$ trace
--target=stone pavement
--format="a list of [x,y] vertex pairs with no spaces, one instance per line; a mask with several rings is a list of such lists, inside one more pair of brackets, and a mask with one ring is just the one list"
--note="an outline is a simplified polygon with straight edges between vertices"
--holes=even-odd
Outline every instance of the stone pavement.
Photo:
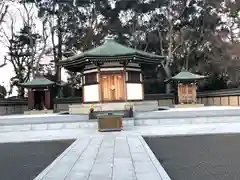
[[35,180],[76,180],[91,180],[95,178],[101,180],[116,179],[137,180],[146,179],[171,180],[141,136],[190,135],[198,134],[223,133],[240,133],[240,123],[220,123],[218,124],[201,124],[183,125],[135,127],[131,130],[127,130],[120,132],[112,132],[100,133],[93,129],[75,129],[53,130],[41,130],[18,132],[12,132],[0,133],[0,142],[12,142],[35,141],[53,140],[62,139],[78,139],[67,149],[41,173],[39,175]]
[[35,180],[50,180],[54,179],[59,180],[63,179],[68,180],[146,180],[148,177],[152,180],[165,180],[170,179],[151,152],[143,139],[139,136],[123,136],[114,133],[110,135],[112,136],[100,135],[98,137],[86,138],[80,138],[63,154],[56,160],[54,164],[43,171]]

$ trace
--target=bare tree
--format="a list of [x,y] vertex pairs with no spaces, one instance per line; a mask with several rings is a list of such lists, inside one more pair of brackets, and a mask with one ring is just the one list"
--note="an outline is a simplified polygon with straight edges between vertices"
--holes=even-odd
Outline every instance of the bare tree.
[[[0,27],[4,21],[5,16],[6,17],[8,11],[9,5],[5,2],[7,1],[1,0],[0,1]],[[4,61],[0,66],[0,68],[5,66],[6,64],[6,59],[5,57]],[[2,28],[1,29],[2,31]]]
[[41,46],[39,50],[40,53],[39,54],[37,57],[36,62],[35,68],[36,70],[36,75],[39,75],[39,69],[40,71],[39,65],[40,67],[40,62],[42,59],[47,50],[47,46],[49,35],[47,31],[46,25],[47,21],[46,17],[42,22],[42,29],[41,42]]
[[22,18],[25,25],[29,27],[31,27],[31,31],[29,31],[28,30],[27,35],[30,41],[30,46],[32,53],[32,57],[31,55],[32,61],[32,74],[33,78],[37,75],[39,75],[39,66],[40,62],[45,54],[47,49],[47,45],[49,36],[47,25],[48,18],[45,16],[44,16],[40,18],[41,22],[41,28],[40,32],[37,32],[36,29],[34,21],[38,18],[34,16],[36,12],[33,9],[38,6],[37,2],[29,3],[28,3],[24,1],[22,2],[25,13],[25,15],[21,13]]
[[5,0],[0,0],[0,25],[1,25],[3,21],[4,23],[4,19],[8,11],[9,6],[7,1]]
[[24,0],[22,3],[24,11],[23,13],[22,10],[18,8],[20,15],[21,15],[24,26],[25,28],[26,26],[26,31],[24,32],[29,40],[29,47],[31,51],[31,65],[33,79],[35,76],[35,69],[34,65],[36,50],[36,46],[34,46],[36,39],[37,37],[33,35],[34,27],[35,27],[34,18],[34,11],[33,13],[34,3],[26,4]]
[[[22,18],[23,22],[23,26],[20,30],[20,31],[16,29],[16,17],[9,13],[7,18],[11,19],[6,23],[7,27],[2,31],[3,35],[3,40],[4,44],[8,49],[8,55],[6,58],[6,62],[9,62],[13,67],[15,74],[15,76],[11,78],[10,86],[11,84],[10,94],[11,92],[13,87],[19,83],[22,83],[28,81],[31,76],[31,73],[34,71],[33,66],[35,61],[37,38],[38,40],[38,34],[33,32],[34,25],[34,21],[31,16],[26,16],[19,8],[20,15]],[[18,95],[22,97],[24,96],[24,89],[20,87],[18,87]]]

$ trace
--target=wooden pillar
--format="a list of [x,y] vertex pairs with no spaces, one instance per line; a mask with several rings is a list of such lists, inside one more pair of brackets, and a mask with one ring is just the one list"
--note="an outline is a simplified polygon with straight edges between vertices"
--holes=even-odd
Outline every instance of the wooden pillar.
[[33,108],[34,110],[34,91],[32,89],[28,89],[28,108],[32,110]]
[[192,91],[191,89],[192,95],[191,94],[192,97],[192,103],[197,103],[197,96],[196,92],[197,88],[196,83],[192,83],[191,85]]
[[99,102],[102,103],[103,102],[102,91],[102,82],[100,65],[98,65],[97,68],[97,76],[98,88],[99,98]]
[[47,109],[51,109],[51,94],[49,88],[46,92],[45,90],[45,108]]
[[124,96],[124,100],[127,101],[127,84],[126,83],[128,79],[126,78],[128,78],[127,75],[128,72],[126,70],[126,65],[124,62],[123,66],[124,70],[123,71],[123,84]]
[[82,103],[86,102],[85,101],[84,94],[85,96],[84,92],[85,80],[84,70],[82,70],[81,73],[82,77],[81,75],[82,87]]

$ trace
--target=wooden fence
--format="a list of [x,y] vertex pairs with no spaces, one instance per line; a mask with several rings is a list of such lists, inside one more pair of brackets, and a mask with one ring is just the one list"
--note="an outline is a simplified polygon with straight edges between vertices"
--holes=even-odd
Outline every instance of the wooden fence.
[[226,90],[210,91],[209,91],[198,93],[198,101],[199,103],[211,106],[211,105],[220,106],[240,106],[240,89],[230,89]]

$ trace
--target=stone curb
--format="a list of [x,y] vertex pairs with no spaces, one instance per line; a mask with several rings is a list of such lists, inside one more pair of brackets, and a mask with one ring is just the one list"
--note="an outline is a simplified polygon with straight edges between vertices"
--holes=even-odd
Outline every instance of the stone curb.
[[[92,122],[96,122],[99,120],[95,119],[91,120],[85,119],[81,119],[81,117],[79,116],[66,116],[62,115],[64,116],[52,116],[34,117],[34,120],[30,118],[23,118],[25,117],[19,118],[11,118],[11,120],[11,121],[6,120],[10,118],[7,118],[3,120],[0,120],[0,127],[3,125],[19,125],[36,124],[47,124],[68,123],[72,123],[79,122],[77,123]],[[131,121],[135,118],[123,118],[123,121]],[[43,120],[44,118],[44,122]]]
[[148,145],[145,141],[142,136],[138,136],[138,137],[142,144],[149,156],[151,160],[159,174],[161,178],[161,180],[171,180],[171,179],[166,172],[162,166],[153,153]]
[[135,119],[134,122],[134,126],[145,126],[164,125],[177,125],[196,124],[201,124],[220,123],[236,123],[240,122],[240,116],[221,116],[221,118],[219,117],[201,117],[183,118],[159,119],[155,118],[143,119]]
[[203,111],[205,110],[193,111],[165,111],[149,112],[139,113],[135,113],[135,119],[139,119],[137,120],[144,119],[171,119],[180,118],[184,118],[209,117],[213,117],[232,116],[239,116],[240,118],[240,109],[227,109],[223,110],[209,110]]
[[79,139],[77,140],[75,140],[65,151],[61,154],[49,165],[33,180],[40,180],[44,178],[59,161],[60,163],[60,161],[75,145],[81,140]]
[[[38,124],[40,123],[34,124],[30,124],[14,125],[16,124],[8,125],[4,125],[0,126],[0,133],[5,132],[16,132],[31,131],[50,130],[54,130],[73,129],[91,129],[95,128],[97,131],[97,121],[86,122],[82,122],[76,121],[78,122],[74,122],[68,123],[70,122],[54,123],[46,123]],[[133,119],[129,120],[124,120],[123,123],[124,129],[128,129],[134,127],[134,123]]]

